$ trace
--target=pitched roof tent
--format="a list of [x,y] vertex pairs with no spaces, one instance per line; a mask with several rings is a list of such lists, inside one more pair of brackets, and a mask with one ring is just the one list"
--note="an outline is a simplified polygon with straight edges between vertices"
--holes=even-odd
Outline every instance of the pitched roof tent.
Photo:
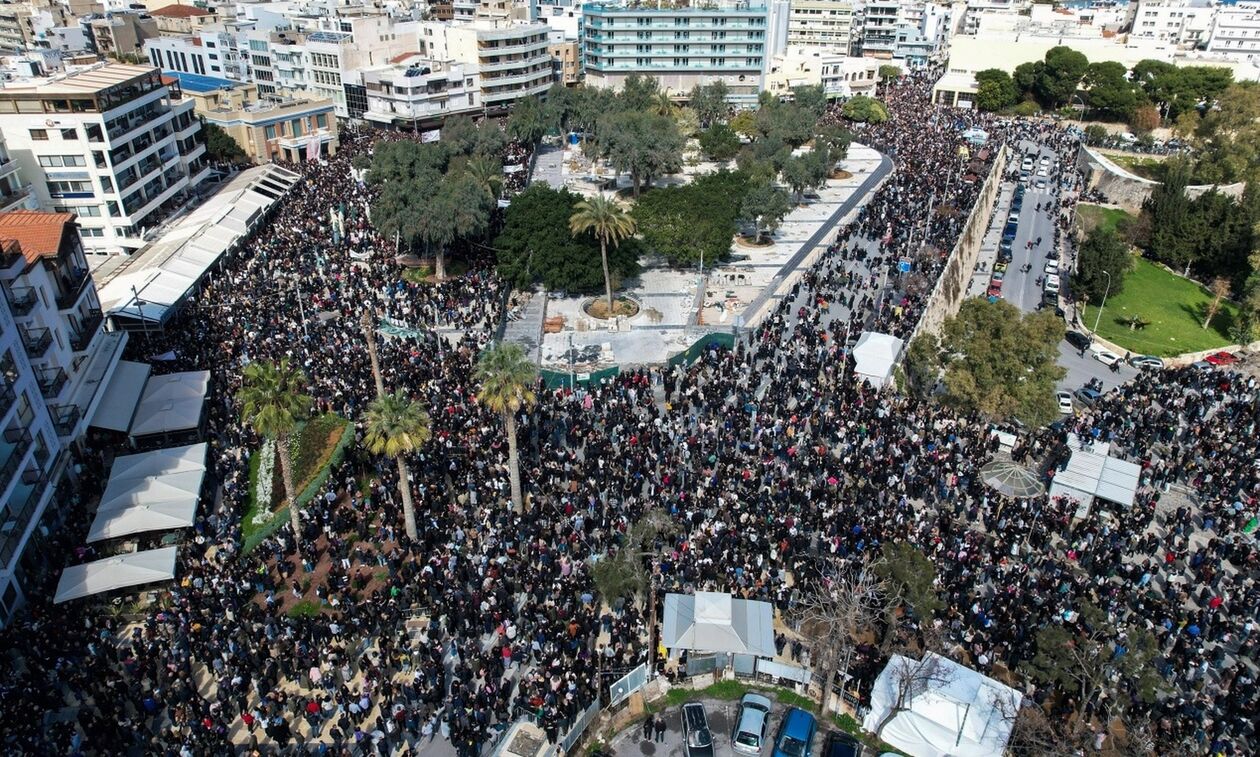
[[693,595],[666,594],[664,606],[662,644],[665,648],[753,655],[772,658],[775,654],[772,605],[766,602],[735,598],[728,594],[715,592],[698,592]]
[[115,460],[87,539],[88,543],[138,533],[185,528],[193,525],[206,471],[207,443],[184,446],[119,457]]
[[67,567],[60,577],[54,598],[55,604],[117,589],[173,579],[175,575],[177,547],[171,547],[132,553]]
[[44,257],[55,257],[60,250],[66,228],[75,224],[76,216],[72,213],[58,213],[28,210],[17,210],[0,214],[0,240],[7,241],[12,240],[19,244],[28,264]]

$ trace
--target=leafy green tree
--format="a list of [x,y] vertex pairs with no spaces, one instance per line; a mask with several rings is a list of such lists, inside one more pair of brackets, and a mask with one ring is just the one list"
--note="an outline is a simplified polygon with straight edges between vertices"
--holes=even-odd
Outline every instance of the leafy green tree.
[[716,123],[722,123],[726,121],[729,110],[727,99],[729,95],[729,89],[723,80],[718,80],[707,84],[698,84],[694,86],[689,96],[690,106],[696,113],[700,121],[701,126],[707,129]]
[[1125,276],[1133,268],[1133,259],[1125,242],[1113,230],[1101,228],[1094,230],[1080,246],[1077,269],[1072,278],[1073,293],[1086,296],[1091,303],[1100,303],[1105,292],[1110,296],[1118,295],[1123,289]]
[[1085,55],[1066,46],[1058,46],[1048,50],[1033,89],[1037,97],[1044,105],[1054,108],[1066,104],[1076,91],[1088,66],[1088,60]]
[[792,91],[794,103],[813,115],[815,119],[823,115],[827,106],[827,99],[824,88],[820,85],[805,85],[794,87]]
[[876,124],[886,122],[889,117],[886,107],[879,101],[865,95],[857,95],[846,101],[841,109],[841,115],[851,121]]
[[1089,63],[1084,74],[1082,84],[1087,91],[1087,100],[1090,108],[1114,118],[1127,118],[1139,104],[1139,98],[1145,99],[1136,85],[1127,79],[1127,71],[1122,63],[1111,61]]
[[735,132],[747,138],[755,138],[759,133],[757,125],[757,119],[755,111],[743,110],[735,114],[735,116],[730,120],[729,124]]
[[454,153],[466,155],[474,151],[477,143],[477,127],[469,116],[463,115],[455,115],[445,120],[440,131],[440,137],[442,141],[448,144]]
[[[569,232],[569,220],[582,197],[562,188],[558,190],[536,182],[514,197],[505,214],[503,229],[493,242],[497,252],[498,271],[505,280],[521,289],[539,281],[549,290],[582,293],[594,293],[604,288],[601,253],[597,240],[591,235],[572,236]],[[613,283],[637,274],[639,270],[638,259],[642,246],[637,239],[629,238],[606,252]]]
[[792,207],[790,200],[786,192],[767,181],[760,181],[750,186],[740,206],[740,218],[753,229],[754,237],[759,241],[763,240],[777,229]]
[[629,110],[609,115],[608,124],[600,129],[601,151],[618,171],[630,174],[635,198],[639,196],[644,179],[650,184],[651,177],[675,172],[680,168],[683,140],[673,119],[648,112]]
[[464,172],[476,185],[480,187],[496,202],[499,198],[504,181],[503,166],[498,160],[484,155],[476,155],[464,165]]
[[733,236],[736,231],[740,205],[748,189],[748,176],[743,173],[723,170],[698,177],[690,183],[682,186],[659,188],[643,195],[633,208],[638,230],[646,246],[676,266],[709,265],[728,256]]
[[614,312],[613,290],[607,250],[610,242],[616,248],[623,239],[633,236],[635,229],[635,220],[614,200],[600,195],[576,203],[569,221],[569,228],[572,235],[577,236],[589,232],[599,240],[601,261],[605,285],[609,318]]
[[976,108],[991,112],[996,112],[1015,105],[1018,101],[1020,94],[1014,81],[1008,73],[1001,69],[991,68],[980,71],[975,74],[975,79],[977,83]]
[[799,204],[802,200],[802,196],[805,191],[815,185],[816,179],[814,165],[817,161],[811,161],[808,155],[790,157],[781,171],[781,180],[792,190],[794,203]]
[[735,131],[729,126],[723,123],[715,123],[700,134],[699,141],[700,148],[708,158],[716,162],[724,162],[734,158],[740,149],[741,143]]
[[1175,121],[1185,113],[1196,112],[1200,103],[1211,103],[1217,100],[1232,83],[1232,70],[1222,67],[1197,66],[1181,67],[1162,61],[1146,59],[1133,66],[1130,79],[1137,84],[1168,121]]
[[405,531],[413,543],[419,539],[406,455],[413,453],[431,439],[430,417],[421,404],[408,398],[401,390],[392,394],[386,394],[376,398],[369,407],[366,414],[364,444],[371,453],[393,458],[397,466],[399,478],[399,490],[403,507]]
[[888,82],[901,76],[902,70],[900,66],[889,64],[884,64],[879,67],[878,72],[878,77],[881,82]]
[[892,601],[889,605],[890,610],[901,609],[924,621],[930,621],[936,611],[942,609],[944,605],[935,588],[936,574],[935,564],[918,549],[906,542],[888,542],[882,548],[880,559],[873,564],[874,571],[880,578]]
[[503,131],[497,123],[489,119],[483,119],[477,126],[476,136],[473,151],[474,155],[499,159],[503,154],[506,144],[506,139]]
[[521,411],[531,409],[536,403],[535,387],[538,381],[538,367],[528,359],[520,344],[501,342],[492,345],[482,352],[475,369],[475,377],[480,385],[476,398],[478,403],[502,418],[508,443],[508,452],[511,499],[516,511],[523,511],[523,500],[520,477],[517,444],[517,416]]
[[990,302],[981,297],[963,300],[958,314],[945,322],[936,363],[944,369],[944,402],[963,412],[975,412],[995,422],[1015,418],[1031,426],[1039,426],[1057,418],[1056,383],[1066,372],[1056,364],[1059,343],[1065,334],[1063,322],[1051,312],[1045,311],[1021,315],[1015,306],[1003,300]]
[[925,399],[930,396],[938,380],[940,370],[942,366],[940,340],[935,334],[925,331],[911,341],[906,353],[905,372],[910,391],[918,398]]
[[679,133],[685,138],[689,138],[700,133],[699,119],[694,110],[688,107],[681,107],[675,106],[671,114]]
[[1155,186],[1142,208],[1149,227],[1149,251],[1152,257],[1172,267],[1188,271],[1196,256],[1195,228],[1189,213],[1190,207],[1185,194],[1190,169],[1182,160],[1167,160],[1164,183]]
[[759,108],[755,117],[757,134],[760,139],[784,144],[793,149],[803,144],[812,137],[817,118],[811,111],[794,103],[783,103],[773,101]]
[[654,77],[636,73],[631,73],[624,81],[618,98],[622,108],[632,111],[644,111],[653,110],[659,102],[657,95],[661,94],[658,80]]
[[1160,685],[1160,678],[1154,664],[1159,655],[1159,647],[1153,635],[1146,629],[1117,623],[1103,610],[1085,601],[1078,609],[1079,616],[1074,623],[1050,623],[1036,631],[1036,654],[1026,667],[1026,673],[1041,684],[1056,686],[1075,701],[1078,713],[1073,728],[1077,733],[1090,726],[1086,716],[1104,698],[1117,713],[1122,713],[1131,701],[1153,702]]
[[1041,70],[1044,66],[1044,62],[1038,61],[1023,63],[1016,67],[1012,75],[1012,79],[1022,98],[1034,95],[1033,90],[1040,75]]
[[548,128],[547,117],[542,104],[536,96],[520,99],[514,104],[507,123],[507,133],[511,138],[524,144],[531,145],[537,144],[546,133]]
[[299,551],[302,537],[299,509],[295,500],[298,493],[295,488],[292,452],[292,440],[301,422],[309,417],[312,400],[305,392],[308,382],[306,376],[298,369],[293,367],[286,356],[278,362],[255,361],[246,365],[242,374],[242,385],[237,395],[237,400],[243,421],[259,435],[275,443],[285,489],[285,500],[296,545]]
[[1106,128],[1098,124],[1090,124],[1084,128],[1087,144],[1097,144],[1108,138],[1108,132]]
[[850,145],[853,140],[853,135],[847,128],[835,123],[818,124],[815,128],[814,142],[816,148],[825,149],[833,165],[845,159]]
[[206,141],[206,151],[210,159],[214,162],[236,164],[248,162],[249,158],[239,143],[224,130],[216,124],[202,120],[202,128]]

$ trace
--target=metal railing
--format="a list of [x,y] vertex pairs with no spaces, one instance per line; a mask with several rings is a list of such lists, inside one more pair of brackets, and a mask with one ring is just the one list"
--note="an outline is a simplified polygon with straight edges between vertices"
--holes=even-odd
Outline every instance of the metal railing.
[[16,393],[13,387],[7,383],[7,381],[0,380],[0,417],[3,417],[16,402]]
[[29,468],[27,473],[34,473],[35,482],[27,495],[19,500],[11,502],[4,521],[0,526],[0,568],[7,567],[17,551],[17,547],[31,520],[37,505],[47,486],[47,481],[41,472]]
[[46,369],[40,372],[37,381],[42,395],[47,399],[52,399],[58,396],[68,381],[68,375],[63,368],[58,367],[54,369]]
[[32,311],[38,301],[34,288],[29,287],[21,287],[11,288],[7,290],[8,300],[12,314],[19,317],[27,315]]
[[86,288],[90,278],[89,271],[85,268],[71,268],[68,274],[61,282],[64,291],[58,296],[56,301],[58,308],[63,310],[73,308]]
[[8,428],[4,433],[5,443],[12,446],[8,457],[0,466],[0,492],[7,488],[33,441],[29,431],[23,428]]
[[81,409],[76,405],[71,404],[57,407],[52,409],[53,415],[53,425],[59,436],[68,436],[72,434],[81,416]]
[[52,335],[48,328],[41,327],[33,329],[21,328],[22,340],[24,346],[30,359],[37,359],[42,357],[47,351],[52,341]]
[[72,350],[77,352],[87,349],[103,321],[103,312],[98,309],[92,309],[88,313],[78,330],[71,334],[71,344]]

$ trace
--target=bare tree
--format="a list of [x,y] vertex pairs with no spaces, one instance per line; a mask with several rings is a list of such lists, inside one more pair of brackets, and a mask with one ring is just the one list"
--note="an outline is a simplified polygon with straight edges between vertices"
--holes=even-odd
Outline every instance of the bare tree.
[[1202,328],[1206,330],[1209,326],[1212,320],[1219,311],[1223,302],[1231,293],[1231,285],[1229,280],[1223,277],[1215,277],[1210,284],[1211,299],[1206,305],[1206,315]]
[[893,700],[888,711],[880,721],[874,731],[874,735],[881,740],[883,731],[897,715],[910,709],[916,697],[932,689],[946,685],[952,681],[952,669],[941,663],[942,658],[934,654],[925,654],[919,661],[903,656],[895,656],[887,663],[892,669],[890,675],[893,691]]
[[1010,723],[1011,731],[1006,746],[1006,752],[1014,757],[1072,757],[1079,753],[1071,742],[1050,720],[1042,707],[1027,699],[1019,700],[1010,692],[993,692],[991,703],[994,709],[1006,723]]
[[838,559],[832,558],[826,561],[824,575],[802,598],[794,612],[800,632],[806,638],[811,664],[822,685],[822,715],[826,716],[832,693],[831,681],[839,671],[842,688],[847,679],[848,671],[861,634],[868,631],[874,633],[878,622],[887,615],[887,591],[882,580],[870,564],[864,564],[855,572]]

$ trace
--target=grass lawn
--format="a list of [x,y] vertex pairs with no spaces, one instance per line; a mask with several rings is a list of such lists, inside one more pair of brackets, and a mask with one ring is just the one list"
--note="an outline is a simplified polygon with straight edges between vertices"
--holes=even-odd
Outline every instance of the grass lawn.
[[1086,234],[1096,229],[1103,229],[1116,232],[1119,225],[1126,221],[1131,222],[1135,221],[1137,217],[1122,209],[1105,207],[1091,204],[1081,203],[1077,205],[1077,226]]
[[[1228,335],[1238,309],[1233,303],[1225,302],[1207,330],[1203,329],[1202,324],[1211,295],[1205,288],[1144,259],[1138,258],[1134,270],[1126,276],[1122,293],[1108,297],[1098,330],[1102,337],[1136,354],[1149,354],[1164,357],[1225,346],[1232,343]],[[1144,329],[1132,330],[1123,320],[1135,315],[1150,323]],[[1098,309],[1091,304],[1084,312],[1084,324],[1092,328]]]
[[[346,420],[334,414],[325,414],[313,418],[302,427],[293,443],[294,482],[298,495],[305,489],[328,461],[348,424]],[[284,500],[285,495],[279,457],[275,462],[273,473],[272,503],[260,503],[255,500],[260,456],[256,450],[249,461],[249,505],[242,522],[243,537],[247,539],[255,532],[271,525],[280,515],[265,524],[254,524],[254,518],[263,507],[274,511]]]
[[1144,156],[1127,154],[1104,154],[1107,159],[1133,174],[1146,179],[1163,182],[1165,170],[1163,161]]

